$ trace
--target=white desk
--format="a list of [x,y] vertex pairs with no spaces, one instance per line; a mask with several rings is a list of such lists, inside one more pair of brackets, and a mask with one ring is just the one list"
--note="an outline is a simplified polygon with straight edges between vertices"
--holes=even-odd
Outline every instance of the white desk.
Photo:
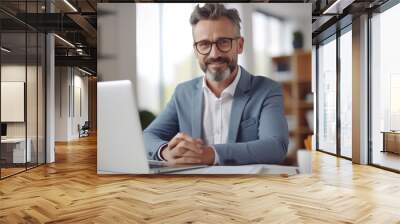
[[[25,138],[8,138],[4,139],[1,139],[1,144],[7,147],[11,146],[12,147],[12,155],[13,157],[12,162],[15,163],[20,163],[31,162],[31,148],[32,142],[30,138],[27,138],[27,143],[26,152],[25,149]],[[3,151],[8,150],[10,150],[8,148]],[[24,160],[27,159],[27,161]]]
[[247,174],[268,175],[286,175],[290,176],[294,175],[299,174],[299,168],[295,166],[285,166],[275,165],[257,164],[252,165],[232,166],[211,166],[197,169],[174,172],[172,174],[220,174],[224,175],[229,174]]

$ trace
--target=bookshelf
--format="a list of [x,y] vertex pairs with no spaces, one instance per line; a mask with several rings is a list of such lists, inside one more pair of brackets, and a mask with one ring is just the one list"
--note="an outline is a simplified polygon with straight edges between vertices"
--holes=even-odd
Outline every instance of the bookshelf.
[[294,52],[292,55],[287,55],[275,57],[272,58],[272,78],[280,83],[282,87],[284,99],[284,104],[285,114],[288,122],[289,130],[289,151],[301,148],[305,148],[304,141],[308,136],[313,134],[313,97],[311,91],[311,52],[299,50]]

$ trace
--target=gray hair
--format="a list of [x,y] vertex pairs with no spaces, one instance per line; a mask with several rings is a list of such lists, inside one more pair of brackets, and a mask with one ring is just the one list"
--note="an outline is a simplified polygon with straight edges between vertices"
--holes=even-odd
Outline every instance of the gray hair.
[[201,20],[216,20],[222,17],[225,17],[229,19],[234,25],[237,29],[237,35],[241,36],[240,35],[240,24],[241,20],[239,14],[237,10],[233,8],[231,9],[227,9],[223,4],[217,3],[207,3],[202,7],[200,7],[199,4],[196,6],[191,15],[190,19],[190,23],[193,27]]

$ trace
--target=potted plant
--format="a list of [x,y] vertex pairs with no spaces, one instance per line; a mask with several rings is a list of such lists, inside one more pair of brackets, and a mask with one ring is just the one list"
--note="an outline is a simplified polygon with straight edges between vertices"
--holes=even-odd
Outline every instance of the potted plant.
[[295,31],[293,34],[293,42],[292,42],[294,50],[295,49],[302,49],[303,47],[303,35],[301,31]]

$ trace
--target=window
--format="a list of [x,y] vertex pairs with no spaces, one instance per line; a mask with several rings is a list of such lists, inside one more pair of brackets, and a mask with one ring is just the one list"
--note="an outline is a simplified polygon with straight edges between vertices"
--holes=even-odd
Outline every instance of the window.
[[[137,79],[138,85],[138,100],[139,108],[147,110],[157,114],[160,110],[160,65],[160,21],[159,14],[160,8],[155,4],[136,4],[137,22],[137,33],[136,31],[137,39],[137,65],[138,75]],[[151,89],[153,91],[147,91]]]
[[328,152],[336,154],[336,135],[337,131],[336,124],[336,38],[327,43],[319,46],[318,51],[318,108],[317,108],[319,117],[318,120],[318,149]]
[[136,4],[137,10],[137,53],[139,99],[139,105],[140,109],[145,109],[158,114],[170,99],[178,83],[189,80],[197,75],[201,75],[200,69],[197,63],[193,50],[193,46],[192,29],[189,22],[190,15],[195,4],[149,4]]
[[349,31],[340,36],[340,148],[341,156],[352,158],[352,34],[351,29]]
[[[318,149],[331,153],[337,154],[337,136],[340,131],[340,156],[348,158],[352,158],[352,69],[352,38],[351,25],[341,30],[342,34],[338,39],[336,35],[329,38],[319,46],[318,51],[318,110]],[[337,114],[337,97],[340,103],[339,114]],[[339,51],[339,71],[337,71],[337,55]],[[340,120],[339,129],[337,129],[337,116],[340,115]],[[338,84],[337,75],[340,74],[340,79]],[[337,86],[339,84],[340,92],[337,92]],[[339,44],[339,49],[336,48]]]
[[[372,61],[371,86],[371,119],[372,123],[371,127],[372,147],[372,163],[378,165],[398,170],[400,170],[400,155],[392,152],[400,147],[400,111],[399,94],[400,96],[400,64],[398,61],[398,55],[400,51],[400,32],[394,27],[398,27],[398,21],[400,21],[400,4],[399,4],[379,14],[375,14],[371,20],[372,38],[372,52],[371,57]],[[385,136],[391,138],[385,140]]]

